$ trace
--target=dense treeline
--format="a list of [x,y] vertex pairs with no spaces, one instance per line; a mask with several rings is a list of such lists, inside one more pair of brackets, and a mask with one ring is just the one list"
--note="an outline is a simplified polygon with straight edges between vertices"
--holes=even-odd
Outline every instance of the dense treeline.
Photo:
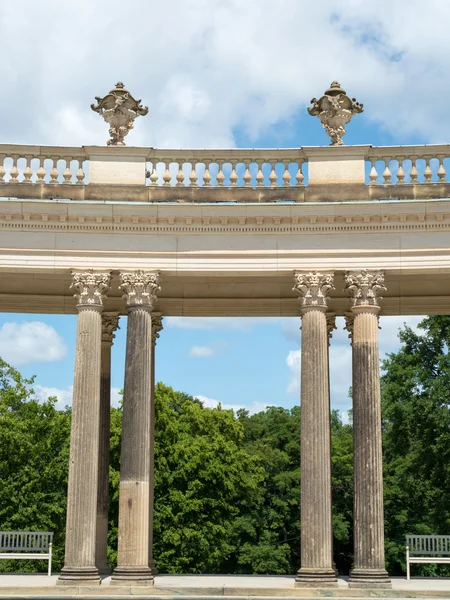
[[[199,401],[160,383],[156,390],[155,490],[154,555],[160,572],[187,573],[294,573],[298,567],[300,553],[299,482],[300,408],[271,407],[253,416],[243,409],[236,414],[228,410],[204,408]],[[400,333],[402,348],[384,361],[382,383],[385,495],[386,559],[389,572],[394,575],[404,572],[404,537],[406,533],[450,534],[450,317],[434,317],[423,320],[420,336],[407,327]],[[56,411],[54,398],[40,404],[33,398],[32,383],[4,362],[0,362],[0,530],[54,531],[55,571],[63,566],[65,511],[71,410]],[[353,501],[352,424],[343,424],[337,412],[332,413],[333,485],[333,518],[335,558],[340,572],[348,574],[352,561],[352,505]],[[116,561],[120,443],[122,410],[113,408],[111,414],[110,512],[109,555],[112,566]],[[0,570],[32,570],[45,565],[30,561],[1,561]],[[445,566],[415,566],[424,574],[445,573]]]

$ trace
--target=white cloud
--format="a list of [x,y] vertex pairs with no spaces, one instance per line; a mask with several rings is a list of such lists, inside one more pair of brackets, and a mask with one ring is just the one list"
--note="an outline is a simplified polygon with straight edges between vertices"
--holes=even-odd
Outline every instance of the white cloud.
[[[253,139],[278,122],[289,120],[336,78],[367,107],[362,119],[375,120],[396,136],[416,134],[430,141],[447,141],[450,135],[447,105],[450,83],[448,76],[450,4],[437,0],[429,0],[425,11],[422,0],[410,0],[407,13],[402,2],[355,0],[323,0],[318,4],[284,0],[281,6],[271,0],[167,0],[163,2],[134,1],[133,16],[123,28],[123,3],[118,0],[78,0],[76,11],[68,2],[16,0],[1,7],[0,22],[1,81],[8,92],[0,97],[0,111],[9,117],[0,122],[0,138],[6,142],[49,144],[105,144],[108,126],[88,107],[96,95],[105,95],[121,77],[129,90],[150,107],[149,115],[137,121],[127,143],[161,147],[223,147],[235,145],[235,129],[242,128]],[[171,20],[163,35],[148,35],[148,23],[162,23]],[[327,139],[316,122],[317,131],[325,144]],[[115,36],[111,46],[111,31]]]
[[196,395],[195,398],[201,401],[204,407],[213,409],[218,407],[220,402],[222,409],[227,410],[234,410],[235,413],[240,409],[244,409],[248,410],[250,414],[254,414],[265,410],[268,405],[263,403],[257,402],[252,402],[249,406],[238,404],[222,403],[219,401],[208,397],[203,395]]
[[[58,409],[62,409],[66,406],[71,406],[73,397],[73,386],[69,386],[66,388],[46,387],[38,384],[33,386],[36,398],[42,402],[46,400],[50,397],[56,397],[58,401],[56,405]],[[122,398],[121,389],[112,387],[111,390],[111,406],[112,406],[117,408]]]
[[279,321],[279,318],[271,317],[166,317],[164,323],[166,327],[182,329],[215,330],[236,330],[248,332],[252,330],[255,326],[265,325]]
[[51,362],[60,360],[66,355],[66,347],[64,341],[54,328],[40,321],[30,321],[21,323],[13,322],[8,322],[3,325],[0,330],[0,355],[5,361],[17,366],[35,362]]
[[205,358],[213,356],[214,352],[213,348],[205,346],[195,346],[191,347],[188,353],[189,358],[190,357],[199,358]]

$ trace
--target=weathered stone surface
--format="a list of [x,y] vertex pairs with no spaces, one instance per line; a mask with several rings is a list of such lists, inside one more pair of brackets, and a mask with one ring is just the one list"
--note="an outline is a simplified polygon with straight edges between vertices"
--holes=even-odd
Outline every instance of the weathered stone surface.
[[96,565],[100,574],[105,575],[111,573],[107,557],[108,510],[109,472],[110,440],[110,401],[111,379],[111,349],[119,321],[119,315],[115,313],[102,313],[101,370],[100,395],[100,422],[99,445],[99,476],[97,510],[96,553]]
[[332,563],[331,477],[330,418],[329,395],[328,352],[327,299],[329,291],[333,288],[333,275],[314,272],[304,273],[295,273],[295,290],[301,295],[302,327],[301,400],[301,566],[296,577],[296,585],[304,587],[328,587],[337,585],[337,579]]
[[354,461],[354,566],[351,572],[349,582],[349,587],[392,587],[385,568],[384,553],[384,527],[380,388],[378,336],[378,322],[379,304],[381,300],[380,292],[384,291],[384,276],[382,272],[361,271],[346,274],[347,287],[352,297],[352,305],[353,325],[349,322],[348,326],[352,329],[353,400]]
[[72,273],[72,288],[76,290],[78,314],[76,354],[72,411],[66,532],[65,563],[58,581],[59,584],[73,585],[75,581],[79,583],[100,584],[100,578],[95,562],[96,526],[97,504],[100,401],[101,324],[102,296],[108,287],[110,278],[109,274],[89,271],[82,273]]
[[159,276],[157,272],[136,271],[121,274],[121,288],[125,293],[128,311],[128,321],[126,355],[120,482],[118,550],[118,565],[114,572],[111,583],[115,585],[121,585],[126,581],[141,585],[153,585],[152,571],[149,565],[150,527],[151,477],[152,388],[151,356],[152,352],[152,336],[151,313],[159,287]]

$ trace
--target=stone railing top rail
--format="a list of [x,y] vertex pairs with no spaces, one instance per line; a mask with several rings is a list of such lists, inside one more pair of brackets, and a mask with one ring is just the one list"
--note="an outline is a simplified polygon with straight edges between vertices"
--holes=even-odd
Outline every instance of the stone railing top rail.
[[[450,185],[447,181],[447,172],[450,167],[450,144],[373,147],[369,145],[331,147],[208,149],[169,149],[117,146],[85,146],[77,147],[0,144],[0,196],[56,198],[165,202],[287,202],[433,198],[450,196]],[[40,184],[38,192],[34,185],[32,194],[28,184]]]

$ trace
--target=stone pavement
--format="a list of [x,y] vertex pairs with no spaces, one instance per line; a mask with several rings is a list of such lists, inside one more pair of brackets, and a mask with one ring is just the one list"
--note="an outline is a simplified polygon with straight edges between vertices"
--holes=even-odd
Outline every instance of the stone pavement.
[[49,597],[53,600],[74,598],[84,600],[106,596],[111,600],[133,595],[154,600],[160,598],[167,599],[182,596],[185,600],[199,598],[203,600],[230,597],[234,600],[252,598],[263,598],[267,600],[274,597],[295,598],[315,598],[336,597],[341,600],[359,598],[414,598],[418,599],[433,598],[450,599],[450,578],[414,578],[408,581],[404,578],[392,578],[393,590],[378,589],[368,590],[348,589],[346,578],[340,578],[338,589],[294,588],[294,576],[198,575],[158,575],[155,579],[155,587],[109,586],[110,578],[105,578],[100,587],[56,586],[57,575],[50,576],[35,574],[0,574],[0,598],[28,599],[37,598],[41,600]]

